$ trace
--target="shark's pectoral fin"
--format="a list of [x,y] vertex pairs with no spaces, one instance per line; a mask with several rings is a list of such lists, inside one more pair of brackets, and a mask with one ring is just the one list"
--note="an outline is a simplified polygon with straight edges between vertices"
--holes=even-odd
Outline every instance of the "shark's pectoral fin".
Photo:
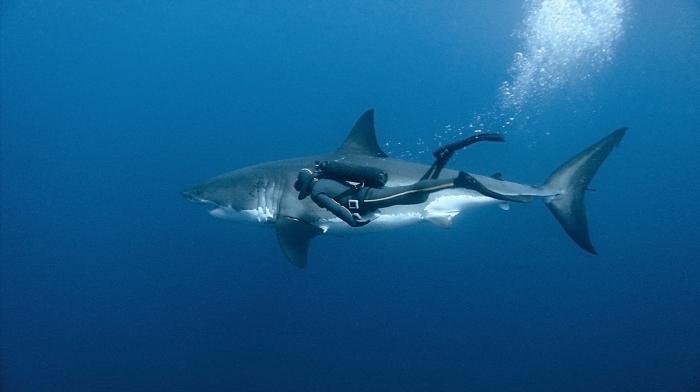
[[291,262],[299,268],[306,267],[309,242],[314,237],[322,233],[322,229],[301,220],[289,217],[279,217],[276,221],[275,225],[278,242],[283,252]]

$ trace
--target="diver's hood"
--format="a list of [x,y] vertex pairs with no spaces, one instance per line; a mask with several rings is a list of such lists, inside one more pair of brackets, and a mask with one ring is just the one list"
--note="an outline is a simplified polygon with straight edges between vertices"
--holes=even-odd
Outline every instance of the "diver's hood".
[[313,182],[317,179],[315,174],[311,169],[304,168],[298,173],[298,177],[294,184],[294,188],[299,192],[298,199],[301,200],[307,197],[311,194]]

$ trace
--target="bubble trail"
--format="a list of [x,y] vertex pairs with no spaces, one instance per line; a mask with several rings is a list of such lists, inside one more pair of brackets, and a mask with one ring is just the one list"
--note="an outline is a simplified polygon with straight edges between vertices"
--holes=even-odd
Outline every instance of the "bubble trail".
[[533,101],[541,101],[554,90],[577,81],[589,79],[613,58],[614,45],[623,34],[626,0],[539,0],[530,2],[522,31],[517,34],[523,41],[522,51],[515,53],[509,72],[511,79],[500,86],[500,109],[519,113],[525,105]]

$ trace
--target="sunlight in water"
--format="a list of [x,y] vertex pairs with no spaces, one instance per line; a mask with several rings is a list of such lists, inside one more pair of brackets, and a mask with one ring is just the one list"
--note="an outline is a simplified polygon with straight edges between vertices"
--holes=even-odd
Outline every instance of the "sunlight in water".
[[539,0],[528,3],[528,10],[522,31],[517,35],[523,39],[523,51],[515,54],[510,71],[511,80],[504,82],[500,88],[500,108],[519,112],[527,102],[540,99],[553,90],[559,88],[568,83],[588,78],[612,59],[613,49],[615,43],[623,33],[623,21],[626,7],[624,0]]

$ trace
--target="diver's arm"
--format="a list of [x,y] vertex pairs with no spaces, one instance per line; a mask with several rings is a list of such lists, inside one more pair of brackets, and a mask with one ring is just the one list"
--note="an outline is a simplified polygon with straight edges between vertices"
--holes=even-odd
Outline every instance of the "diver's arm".
[[363,226],[371,221],[367,220],[356,220],[352,213],[350,211],[335,200],[324,193],[314,193],[311,197],[314,202],[321,207],[326,209],[345,222],[352,227],[356,227]]

